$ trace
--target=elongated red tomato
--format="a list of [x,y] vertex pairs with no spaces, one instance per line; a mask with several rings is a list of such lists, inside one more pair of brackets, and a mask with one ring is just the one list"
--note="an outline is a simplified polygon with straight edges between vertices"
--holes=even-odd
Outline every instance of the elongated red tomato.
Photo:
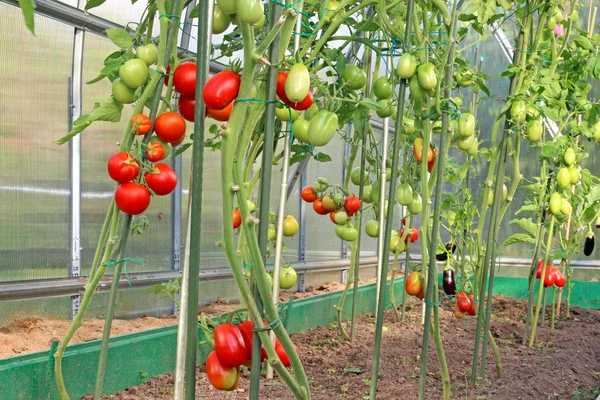
[[470,306],[468,312],[469,315],[474,316],[476,315],[476,303],[473,295],[470,294],[466,297],[468,297],[470,304]]
[[[253,322],[249,320],[238,325],[238,329],[239,329],[242,335],[246,349],[246,361],[251,362],[252,358],[253,329]],[[261,362],[267,359],[267,354],[263,344],[261,347]],[[264,324],[266,328],[268,325],[265,321]]]
[[241,226],[241,213],[239,209],[235,209],[233,212],[233,228],[235,229]]
[[210,78],[206,83],[203,90],[203,97],[207,108],[215,110],[221,110],[228,106],[237,97],[241,81],[240,76],[232,71],[227,70],[219,73]]
[[178,66],[175,70],[173,77],[174,85],[175,90],[182,95],[191,97],[195,99],[196,87],[196,80],[197,68],[195,63],[191,62],[184,62]]
[[555,272],[555,285],[560,288],[564,287],[566,283],[566,279],[564,275],[564,274],[557,270]]
[[207,376],[210,382],[216,389],[230,391],[236,389],[239,383],[239,367],[228,367],[223,364],[217,356],[216,351],[212,351],[207,358],[206,363],[206,370]]
[[174,190],[177,184],[177,177],[175,171],[169,166],[163,163],[155,164],[153,171],[145,173],[144,177],[149,188],[153,190],[155,194],[161,196],[169,194]]
[[[285,351],[284,347],[283,346],[280,342],[281,341],[277,340],[275,346],[275,350],[281,361],[284,366],[287,367],[291,366],[291,363],[289,357]],[[293,343],[293,347],[297,353],[297,348]]]
[[405,289],[408,295],[417,296],[422,290],[422,284],[420,275],[418,271],[413,271],[407,276],[405,283]]
[[178,102],[179,112],[183,117],[186,121],[194,122],[195,116],[195,99],[191,97],[180,95]]
[[221,110],[216,110],[208,108],[206,110],[206,115],[218,121],[225,122],[229,120],[232,112],[233,110],[234,101],[233,101],[227,106]]
[[241,366],[246,359],[246,348],[242,334],[236,325],[227,323],[219,325],[214,332],[215,351],[221,363],[226,366],[231,367]]
[[134,179],[139,174],[139,165],[137,161],[130,153],[124,152],[117,152],[108,160],[108,172],[110,177],[117,182],[122,183],[128,182]]
[[280,100],[289,105],[291,102],[285,93],[285,82],[288,76],[288,72],[278,72],[278,75],[276,93]]
[[120,184],[115,193],[115,202],[118,208],[123,212],[130,215],[137,215],[142,213],[150,206],[151,196],[147,188],[139,184],[130,182]]
[[538,265],[537,263],[536,279],[540,279],[542,275],[543,269],[543,265],[544,261],[543,260],[539,260]]
[[470,301],[465,292],[459,292],[457,295],[457,305],[460,311],[464,312],[468,312],[471,306],[471,305]]
[[132,119],[131,123],[133,128],[134,128],[137,135],[145,135],[150,131],[151,127],[151,121],[147,115],[141,113],[136,115]]

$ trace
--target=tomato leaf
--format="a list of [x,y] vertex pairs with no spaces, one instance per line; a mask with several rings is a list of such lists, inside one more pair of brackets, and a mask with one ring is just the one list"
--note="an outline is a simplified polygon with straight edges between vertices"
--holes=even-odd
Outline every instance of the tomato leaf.
[[535,204],[526,204],[520,208],[515,214],[516,215],[517,215],[524,212],[535,212],[539,211],[539,207]]
[[188,17],[191,19],[194,18],[198,18],[199,16],[199,4],[197,4],[191,11]]
[[87,11],[93,8],[97,7],[101,5],[106,1],[104,0],[88,0],[86,4],[84,9]]
[[106,30],[107,37],[117,46],[122,49],[130,49],[133,45],[133,40],[130,34],[124,30],[120,29],[110,28]]
[[591,76],[595,79],[600,79],[600,56],[594,56],[590,58],[588,66],[588,70]]
[[98,121],[119,122],[120,121],[123,105],[112,98],[110,100],[104,103],[95,103],[94,109],[88,114],[83,115],[73,122],[73,126],[69,134],[55,141],[54,143],[59,145],[64,144],[91,125],[93,122]]
[[503,246],[507,246],[518,243],[526,243],[535,244],[535,239],[529,235],[527,234],[514,234],[506,239],[503,243]]
[[550,158],[558,156],[561,151],[561,150],[560,146],[556,143],[554,142],[550,142],[543,146],[541,152],[541,156],[546,158]]
[[35,36],[34,25],[34,12],[36,5],[34,0],[19,0],[19,6],[21,7],[26,26]]
[[314,157],[314,159],[320,162],[328,162],[332,161],[331,157],[325,153],[319,152]]
[[192,146],[192,143],[185,143],[172,154],[171,158],[175,158],[186,151],[188,148]]
[[531,218],[523,218],[517,220],[517,219],[510,221],[510,224],[518,226],[526,231],[534,237],[536,235],[537,231],[537,225],[533,222]]

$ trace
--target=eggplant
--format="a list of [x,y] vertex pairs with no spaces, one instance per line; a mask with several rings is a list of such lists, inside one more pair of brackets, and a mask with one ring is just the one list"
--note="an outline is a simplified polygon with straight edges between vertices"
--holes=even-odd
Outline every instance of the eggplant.
[[592,253],[594,249],[595,243],[595,238],[593,234],[590,236],[586,237],[586,240],[585,240],[583,252],[585,256],[590,256]]
[[443,271],[443,288],[446,295],[451,296],[455,295],[456,293],[456,284],[454,274],[454,270],[453,270],[449,268]]
[[436,260],[439,261],[446,261],[448,258],[448,253],[450,252],[454,253],[457,247],[457,242],[452,242],[454,243],[448,243],[445,245],[446,251],[440,254],[436,254]]

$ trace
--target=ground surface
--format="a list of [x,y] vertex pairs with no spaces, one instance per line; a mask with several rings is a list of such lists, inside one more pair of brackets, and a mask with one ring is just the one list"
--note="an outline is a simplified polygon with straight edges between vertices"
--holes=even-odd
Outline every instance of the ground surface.
[[[524,323],[523,317],[526,304],[522,301],[498,296],[495,300],[491,330],[499,347],[504,367],[503,378],[497,378],[494,360],[490,354],[487,364],[488,380],[474,387],[468,381],[472,359],[475,318],[455,319],[452,310],[441,308],[440,313],[445,351],[448,362],[452,386],[452,398],[469,399],[595,399],[600,393],[600,311],[573,309],[572,321],[558,320],[554,330],[540,326],[534,348],[521,346],[521,334]],[[292,338],[298,348],[312,387],[312,398],[316,400],[359,399],[368,394],[373,346],[373,314],[359,315],[357,335],[354,343],[344,343],[335,327],[322,327],[303,334],[293,334]],[[420,323],[421,305],[411,302],[405,323],[397,323],[391,310],[386,311],[384,324],[388,329],[383,335],[379,390],[377,398],[391,400],[416,398],[419,371],[422,334]],[[147,383],[104,398],[108,400],[172,399],[173,374],[164,374]],[[203,367],[197,369],[197,398],[218,399],[248,399],[248,374],[240,380],[240,388],[229,394],[217,392],[208,383]],[[426,399],[441,399],[441,384],[438,362],[434,346],[430,343]],[[293,399],[288,390],[277,382],[266,383],[263,379],[260,399]],[[345,368],[360,369],[364,373],[344,373]]]

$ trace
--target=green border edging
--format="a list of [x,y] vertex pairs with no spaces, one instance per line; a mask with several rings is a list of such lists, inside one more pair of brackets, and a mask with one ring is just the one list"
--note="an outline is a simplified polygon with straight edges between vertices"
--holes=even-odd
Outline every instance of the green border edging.
[[[128,387],[140,384],[143,380],[174,370],[177,332],[177,325],[111,337],[105,383],[105,393],[115,393]],[[39,352],[0,360],[0,399],[39,400],[43,392],[48,356],[48,352]],[[63,368],[66,383],[73,399],[78,398],[93,391],[100,341],[100,340],[75,344],[68,347],[64,357]],[[335,308],[341,296],[341,291],[291,301],[292,307],[289,321],[283,321],[291,333],[304,332],[315,327],[328,325],[336,320]],[[575,281],[571,302],[573,306],[595,309],[600,309],[600,283]],[[525,298],[527,293],[527,278],[496,277],[493,292],[512,297]],[[359,313],[374,312],[376,284],[360,286],[357,307]],[[205,345],[198,348],[198,363],[202,363],[208,354],[209,348]],[[50,399],[58,399],[53,376],[51,376]],[[402,290],[403,279],[398,277],[395,281],[396,294]],[[350,307],[348,301],[343,314],[344,319],[349,319]],[[289,302],[280,305],[285,316]],[[202,341],[202,332],[198,330],[199,338]],[[384,306],[389,307],[389,298]]]

